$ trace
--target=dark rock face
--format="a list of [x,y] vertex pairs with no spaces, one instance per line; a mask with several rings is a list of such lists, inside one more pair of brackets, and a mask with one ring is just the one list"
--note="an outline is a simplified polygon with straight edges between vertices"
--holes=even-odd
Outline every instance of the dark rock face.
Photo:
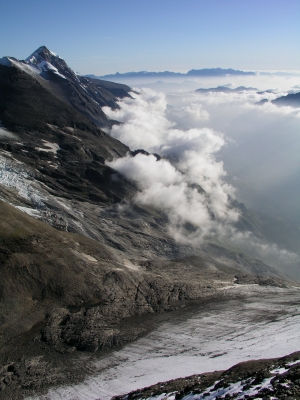
[[[110,82],[100,81],[96,79],[89,79],[76,74],[66,63],[63,59],[51,52],[43,45],[24,61],[20,61],[9,57],[2,59],[0,63],[6,66],[14,66],[22,71],[26,71],[26,75],[30,75],[38,83],[55,97],[61,101],[72,107],[95,124],[101,127],[110,125],[111,123],[100,107],[107,106],[114,108],[118,107],[117,103],[117,98],[122,98],[128,96],[131,89],[127,86]],[[31,103],[38,98],[31,96]],[[19,93],[24,89],[21,85]],[[46,101],[44,96],[42,104]],[[28,100],[22,104],[26,105]]]
[[129,96],[129,92],[133,90],[128,86],[124,84],[121,84],[108,81],[90,77],[82,77],[83,79],[88,78],[86,79],[88,82],[92,82],[95,86],[96,85],[98,89],[102,88],[113,94],[116,98],[122,98],[127,97]]
[[15,67],[7,67],[0,65],[0,88],[1,92],[0,109],[0,117],[4,125],[10,128],[35,129],[44,132],[47,128],[47,124],[52,124],[60,127],[67,126],[81,128],[84,130],[96,132],[96,128],[88,119],[83,117],[71,107],[56,98],[43,87],[38,80]]
[[[0,118],[5,126],[17,133],[14,139],[7,137],[1,138],[0,147],[36,170],[35,175],[36,179],[56,191],[57,195],[73,196],[78,199],[85,199],[93,201],[114,202],[120,200],[124,194],[131,191],[134,186],[125,180],[110,168],[104,165],[105,160],[110,160],[114,157],[125,156],[129,148],[100,130],[88,119],[84,117],[73,108],[59,100],[50,93],[31,76],[13,67],[5,67],[0,65],[0,90],[2,94],[0,101]],[[57,154],[51,150],[51,146],[56,146]]]

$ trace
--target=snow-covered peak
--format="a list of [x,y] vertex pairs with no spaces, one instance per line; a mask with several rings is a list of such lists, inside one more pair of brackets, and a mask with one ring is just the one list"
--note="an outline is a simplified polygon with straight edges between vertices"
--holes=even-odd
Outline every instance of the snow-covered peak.
[[80,83],[80,80],[77,74],[69,67],[65,61],[56,54],[48,49],[46,46],[41,46],[36,50],[28,57],[24,60],[18,60],[13,57],[6,57],[0,58],[0,65],[11,67],[16,67],[22,70],[31,75],[39,75],[44,78],[51,81],[54,76],[73,81],[75,84]]
[[51,59],[54,57],[55,57],[59,59],[61,58],[55,54],[55,53],[51,51],[45,46],[41,46],[29,56],[26,60],[26,61],[34,64],[38,64],[39,63],[43,60],[47,61],[51,63]]
[[49,50],[46,46],[41,46],[28,57],[25,61],[30,64],[37,66],[42,72],[51,72],[56,74],[63,78],[78,82],[77,76],[71,68],[67,64],[65,61],[53,52]]

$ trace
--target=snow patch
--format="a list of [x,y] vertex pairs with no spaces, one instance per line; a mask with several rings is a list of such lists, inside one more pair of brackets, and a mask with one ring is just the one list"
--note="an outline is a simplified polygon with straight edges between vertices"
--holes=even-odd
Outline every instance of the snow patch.
[[270,373],[275,374],[282,374],[288,371],[290,369],[287,369],[283,367],[282,368],[278,368],[271,370],[270,369]]
[[28,207],[18,206],[14,206],[17,208],[21,211],[24,212],[29,215],[33,217],[38,218],[41,216],[40,211],[40,210],[33,209]]
[[35,77],[40,74],[41,71],[39,69],[36,65],[26,62],[20,61],[11,57],[7,57],[7,58],[10,62],[10,65],[8,66],[14,66],[18,68],[28,74]]
[[49,71],[53,72],[64,79],[67,79],[64,75],[60,73],[56,67],[55,67],[50,63],[45,60],[44,60],[37,64],[37,67],[42,71]]
[[51,162],[52,161],[47,161],[48,165],[52,168],[57,169],[58,167],[58,165]]
[[6,138],[4,137],[12,139],[18,139],[17,135],[14,134],[5,128],[1,127],[1,124],[0,126],[0,138]]
[[45,147],[35,147],[36,150],[41,151],[48,152],[52,152],[56,154],[59,149],[59,145],[56,143],[49,142],[45,140],[42,140],[42,143],[43,141]]
[[176,392],[171,392],[173,393],[164,393],[160,395],[156,396],[152,396],[144,400],[175,400]]
[[297,360],[293,362],[291,362],[287,364],[286,365],[290,367],[295,365],[299,363],[300,363],[300,359]]
[[74,255],[76,255],[76,256],[84,261],[86,261],[94,263],[98,262],[98,260],[92,256],[89,255],[81,252],[79,252],[76,250],[71,250]]
[[18,194],[22,197],[28,200],[38,209],[44,208],[46,206],[43,202],[44,199],[41,195],[38,190],[33,187],[31,183],[31,178],[28,173],[25,169],[17,168],[8,162],[5,158],[0,156],[0,184],[17,190]]
[[123,259],[124,265],[126,268],[137,271],[141,269],[141,267],[132,263],[131,261],[127,259]]
[[81,84],[80,85],[82,88],[83,89],[87,92],[85,85]]
[[[212,386],[207,388],[203,391],[201,393],[195,394],[192,392],[184,396],[182,400],[215,400],[221,398],[225,398],[234,396],[238,400],[244,399],[246,395],[248,397],[257,395],[262,389],[268,389],[272,387],[271,383],[272,377],[263,380],[261,384],[257,384],[250,386],[247,390],[244,389],[245,385],[248,386],[255,380],[253,379],[249,379],[243,380],[233,383],[226,387],[220,387],[218,380]],[[176,391],[171,393],[166,393],[156,396],[152,396],[145,399],[146,400],[168,400],[175,399]],[[218,385],[216,389],[215,388]]]

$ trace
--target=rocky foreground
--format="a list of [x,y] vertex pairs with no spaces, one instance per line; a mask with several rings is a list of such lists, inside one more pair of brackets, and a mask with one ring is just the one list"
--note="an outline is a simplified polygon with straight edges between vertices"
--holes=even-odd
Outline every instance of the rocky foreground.
[[235,399],[267,399],[271,400],[288,399],[293,400],[300,399],[300,352],[296,352],[285,357],[263,360],[256,360],[240,363],[225,371],[219,371],[177,379],[166,382],[160,382],[147,388],[137,390],[125,395],[113,397],[113,400],[132,400],[136,399],[153,400],[194,400]]
[[71,363],[76,363],[75,351],[102,351],[131,341],[147,331],[143,321],[156,313],[178,309],[189,304],[223,300],[230,297],[224,289],[228,286],[236,286],[242,283],[254,283],[284,287],[290,284],[279,279],[240,274],[237,268],[215,261],[212,269],[210,258],[193,257],[189,260],[160,260],[135,264],[111,248],[83,236],[57,230],[29,216],[6,203],[1,202],[1,235],[0,239],[1,253],[1,314],[0,361],[3,366],[1,375],[0,398],[20,398],[37,390],[45,390],[50,386],[80,380],[84,374]]

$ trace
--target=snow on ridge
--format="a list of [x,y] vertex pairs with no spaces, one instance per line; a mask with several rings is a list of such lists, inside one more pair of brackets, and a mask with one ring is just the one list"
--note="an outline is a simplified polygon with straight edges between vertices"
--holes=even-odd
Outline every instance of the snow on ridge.
[[36,60],[35,56],[30,57],[32,58],[26,59],[26,61],[31,63],[34,64],[38,63],[37,58]]
[[41,71],[50,71],[61,77],[65,79],[67,79],[64,75],[60,73],[56,67],[55,67],[49,62],[45,60],[44,60],[40,62],[36,65]]
[[11,61],[9,57],[3,57],[1,58],[0,59],[0,65],[6,66],[8,67],[12,66],[12,65]]
[[0,59],[0,64],[4,66],[10,67],[14,66],[32,76],[34,76],[39,75],[41,71],[40,70],[34,63],[30,63],[25,61],[21,61],[16,59],[12,57],[4,57]]
[[[56,67],[55,67],[49,62],[45,60],[35,52],[25,60],[19,60],[13,57],[4,57],[0,58],[0,65],[10,67],[14,66],[18,68],[31,75],[37,75],[37,74],[41,75],[42,72],[46,71],[50,71],[63,78],[68,79],[64,75],[60,73]],[[51,52],[51,54],[55,54]]]
[[[46,60],[44,55],[39,53],[46,51],[46,58],[48,58],[48,53],[54,57],[58,58],[60,60],[65,61],[53,52],[49,50],[44,46],[42,46],[24,60],[19,60],[13,57],[6,57],[0,58],[0,65],[9,67],[14,66],[33,76],[39,74],[43,79],[43,72],[47,72],[50,71],[60,77],[64,79],[68,79],[65,75],[58,70],[52,63]],[[76,73],[75,73],[68,67],[74,75],[74,79],[80,82],[80,81]],[[64,68],[62,68],[62,72],[64,72]]]
[[54,71],[55,74],[63,78],[63,79],[67,79],[65,76],[57,71]]
[[57,71],[57,67],[56,69],[52,64],[45,60],[42,61],[37,64],[37,67],[40,69],[44,69],[48,70]]

